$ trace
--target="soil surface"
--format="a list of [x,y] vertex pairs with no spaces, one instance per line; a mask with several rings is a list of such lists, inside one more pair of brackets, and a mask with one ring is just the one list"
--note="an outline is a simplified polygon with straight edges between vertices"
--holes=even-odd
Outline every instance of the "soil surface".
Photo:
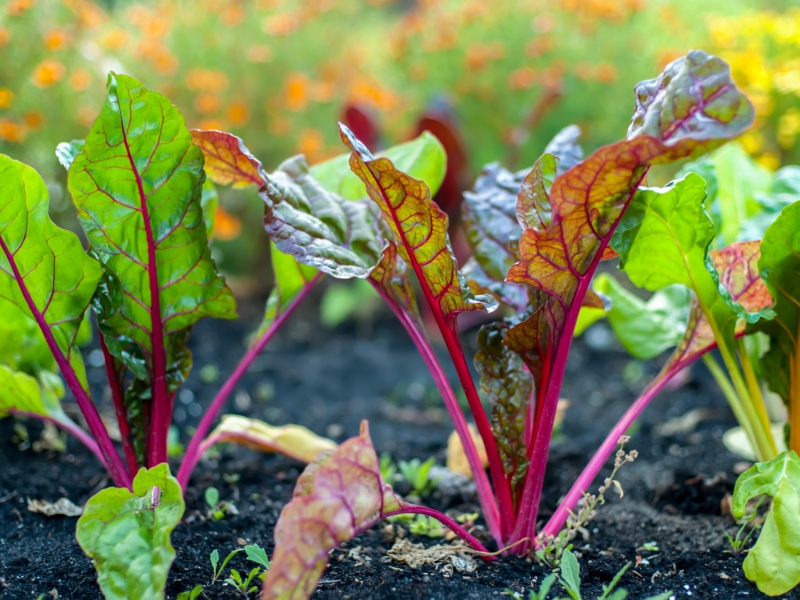
[[[619,584],[636,600],[672,590],[674,598],[724,599],[765,597],[741,573],[742,557],[732,556],[725,533],[735,534],[737,527],[721,506],[744,465],[720,443],[724,431],[735,424],[726,402],[702,367],[696,367],[681,388],[662,393],[643,415],[632,434],[631,449],[638,449],[639,458],[619,473],[625,498],[610,497],[575,548],[581,567],[583,598],[594,599],[628,561],[634,562]],[[339,441],[357,434],[361,418],[368,419],[377,451],[390,453],[395,460],[434,457],[443,465],[450,423],[420,358],[400,327],[386,317],[369,332],[346,325],[334,331],[322,330],[309,310],[293,319],[253,366],[226,407],[226,412],[251,415],[277,425],[294,421]],[[101,598],[94,569],[74,540],[76,518],[42,516],[27,511],[26,498],[53,501],[65,496],[80,506],[107,483],[94,457],[75,440],[69,440],[67,452],[35,451],[20,441],[12,419],[0,421],[0,597],[13,600],[43,597],[81,600]],[[207,585],[204,598],[243,598],[220,579],[212,586],[209,554],[217,548],[222,556],[249,543],[258,543],[271,554],[273,528],[283,505],[288,501],[302,465],[281,457],[262,455],[244,449],[229,447],[200,463],[187,493],[184,520],[172,534],[176,555],[167,587],[168,599],[199,584]],[[401,598],[460,600],[503,597],[507,588],[527,599],[549,570],[523,558],[503,558],[465,574],[431,566],[415,569],[390,561],[386,554],[398,529],[381,524],[334,552],[314,599]],[[657,370],[660,362],[636,363],[617,347],[602,324],[574,343],[562,395],[572,403],[551,449],[541,519],[546,519],[610,428]],[[200,322],[192,338],[195,369],[176,402],[176,422],[184,437],[243,352],[243,341],[260,312],[253,306],[239,322]],[[473,494],[437,492],[426,502],[439,509],[463,513],[478,510]],[[218,487],[223,500],[233,500],[239,512],[218,521],[208,518],[202,492],[211,485]],[[88,352],[87,364],[96,399],[103,396],[103,370]],[[254,566],[240,552],[228,565],[244,573]],[[43,428],[36,422],[24,422],[31,440],[38,440]],[[475,330],[464,334],[467,355],[474,354]],[[695,410],[700,421],[681,428],[681,417]],[[432,545],[443,541],[408,535],[410,541]],[[567,595],[557,584],[549,598]],[[658,428],[667,421],[673,431]]]

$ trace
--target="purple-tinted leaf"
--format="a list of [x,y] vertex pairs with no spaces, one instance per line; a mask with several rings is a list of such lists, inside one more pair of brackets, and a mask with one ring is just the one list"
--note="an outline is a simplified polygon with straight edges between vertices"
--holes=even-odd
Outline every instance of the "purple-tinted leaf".
[[265,184],[258,190],[265,204],[264,224],[268,234],[280,251],[293,256],[302,263],[339,278],[366,278],[381,258],[382,241],[379,237],[375,218],[371,212],[372,203],[366,200],[360,201],[346,200],[326,190],[311,176],[305,157],[299,155],[284,162],[271,174],[260,172]]

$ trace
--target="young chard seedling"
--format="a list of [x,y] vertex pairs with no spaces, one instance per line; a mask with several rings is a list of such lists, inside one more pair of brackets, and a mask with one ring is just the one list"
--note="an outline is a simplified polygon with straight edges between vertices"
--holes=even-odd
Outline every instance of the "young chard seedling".
[[236,549],[229,553],[220,566],[219,563],[219,552],[215,549],[210,555],[210,560],[212,568],[212,580],[211,584],[213,585],[221,575],[230,560],[237,554],[243,550],[241,549]]
[[398,468],[402,476],[411,487],[414,494],[417,498],[423,499],[429,496],[434,490],[441,477],[432,477],[430,472],[435,465],[435,459],[432,457],[423,462],[416,458],[406,461],[398,461]]

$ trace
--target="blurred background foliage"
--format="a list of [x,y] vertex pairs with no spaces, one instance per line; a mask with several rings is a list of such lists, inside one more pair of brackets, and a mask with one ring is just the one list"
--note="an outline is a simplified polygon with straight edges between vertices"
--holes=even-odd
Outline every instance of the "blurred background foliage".
[[[426,126],[420,117],[443,114],[463,150],[465,170],[457,185],[469,186],[484,163],[498,160],[515,170],[531,164],[554,133],[571,122],[580,125],[586,150],[624,137],[633,107],[633,84],[657,75],[668,62],[697,47],[721,56],[731,64],[735,78],[757,107],[756,126],[741,139],[744,149],[769,171],[800,160],[800,8],[791,0],[313,0],[0,0],[0,151],[37,168],[49,184],[55,219],[71,227],[72,209],[64,188],[65,174],[52,153],[58,142],[84,137],[104,102],[107,71],[128,73],[172,99],[192,127],[222,129],[239,135],[270,170],[292,154],[303,152],[312,163],[343,153],[335,124],[355,109],[374,129],[373,145],[386,146],[411,138]],[[266,264],[266,244],[260,224],[261,207],[253,192],[223,191],[214,248],[225,269],[234,275],[252,272]]]

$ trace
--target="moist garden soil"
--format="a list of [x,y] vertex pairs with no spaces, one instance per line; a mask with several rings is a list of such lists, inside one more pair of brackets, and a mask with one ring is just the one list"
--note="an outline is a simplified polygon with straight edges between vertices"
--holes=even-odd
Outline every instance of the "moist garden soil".
[[[735,534],[737,526],[724,509],[726,495],[732,491],[742,460],[725,450],[720,438],[735,423],[724,399],[702,367],[696,367],[680,388],[661,393],[636,425],[629,448],[638,450],[639,458],[620,472],[624,498],[612,493],[582,538],[575,541],[585,598],[592,600],[628,561],[635,563],[620,581],[631,599],[643,599],[669,589],[676,598],[723,599],[765,597],[741,574],[742,557],[732,556],[725,533]],[[228,404],[225,412],[251,415],[274,424],[296,422],[339,441],[358,433],[360,419],[367,418],[377,451],[390,453],[395,460],[435,456],[442,465],[451,425],[423,364],[402,329],[387,318],[371,327],[351,325],[331,331],[320,328],[310,308],[290,321],[253,366]],[[27,511],[26,499],[54,501],[64,496],[80,505],[108,483],[91,453],[70,439],[67,452],[35,451],[20,441],[11,418],[0,424],[0,597],[13,600],[43,597],[78,600],[101,599],[93,566],[74,540],[76,518],[42,516]],[[210,553],[217,548],[221,556],[248,543],[259,543],[271,555],[274,525],[303,466],[284,458],[226,446],[221,452],[200,462],[187,493],[184,519],[171,536],[177,555],[169,576],[168,598],[211,580]],[[451,573],[439,566],[410,567],[390,561],[385,554],[400,531],[381,523],[333,553],[314,599],[383,598],[460,600],[502,597],[507,588],[527,596],[548,573],[548,569],[524,558],[512,557],[480,565],[473,573]],[[619,349],[602,325],[574,343],[562,396],[571,402],[550,453],[541,517],[546,520],[608,431],[658,369],[660,362],[637,363]],[[176,402],[176,419],[186,443],[186,429],[197,423],[200,413],[243,352],[243,341],[259,315],[253,305],[239,322],[199,322],[193,335],[194,371]],[[426,502],[439,509],[464,513],[478,510],[475,496],[468,492],[438,492]],[[208,519],[202,492],[211,485],[218,487],[223,500],[233,500],[239,512],[218,521]],[[96,399],[103,396],[103,370],[89,354],[88,371]],[[220,580],[206,589],[204,598],[242,598]],[[241,552],[228,565],[243,573],[253,567]],[[43,427],[31,421],[25,423],[32,442],[38,440]],[[466,354],[474,355],[475,330],[464,335]],[[407,534],[411,541],[428,545],[447,542]]]

